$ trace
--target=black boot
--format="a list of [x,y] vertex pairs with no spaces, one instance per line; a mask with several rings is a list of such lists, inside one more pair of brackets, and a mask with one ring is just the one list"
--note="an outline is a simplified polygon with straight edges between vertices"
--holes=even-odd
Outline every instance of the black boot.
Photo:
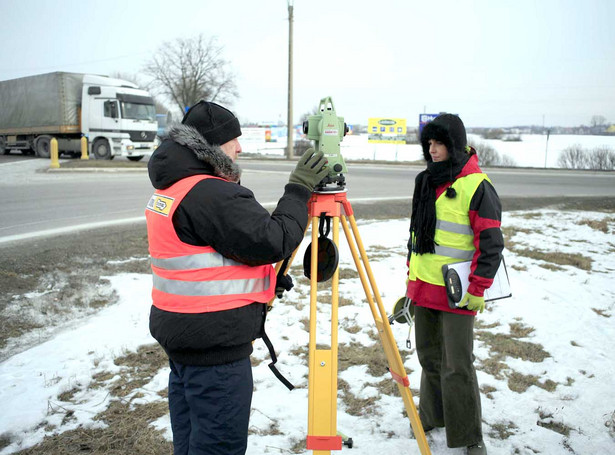
[[467,454],[470,455],[487,455],[486,445],[485,447],[484,441],[481,440],[481,441],[475,444],[471,445],[467,447]]

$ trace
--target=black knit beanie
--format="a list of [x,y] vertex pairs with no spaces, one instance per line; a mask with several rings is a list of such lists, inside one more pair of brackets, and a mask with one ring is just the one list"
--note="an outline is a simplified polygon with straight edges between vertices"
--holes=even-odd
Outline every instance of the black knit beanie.
[[191,107],[185,115],[181,123],[195,128],[205,139],[210,145],[221,145],[242,135],[241,131],[239,121],[231,111],[215,103],[202,100],[200,102]]
[[429,150],[429,140],[436,140],[446,145],[451,160],[453,164],[457,164],[464,160],[466,153],[467,140],[466,131],[463,122],[457,115],[449,114],[441,114],[432,121],[425,125],[421,133],[421,143],[425,160],[431,163],[432,159]]

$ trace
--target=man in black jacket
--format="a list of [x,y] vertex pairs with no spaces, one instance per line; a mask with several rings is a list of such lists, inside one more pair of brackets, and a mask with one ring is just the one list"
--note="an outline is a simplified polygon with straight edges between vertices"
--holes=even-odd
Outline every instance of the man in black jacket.
[[[169,356],[171,370],[168,395],[175,454],[244,454],[247,446],[247,433],[253,385],[249,358],[253,340],[262,336],[267,303],[273,294],[275,275],[270,265],[290,256],[302,241],[308,220],[307,203],[315,186],[328,173],[323,153],[309,150],[299,161],[275,210],[270,214],[256,201],[252,192],[239,184],[240,170],[235,161],[241,150],[239,121],[230,111],[214,103],[201,101],[187,112],[181,124],[173,127],[151,158],[148,165],[150,179],[156,191],[147,208],[148,233],[154,276],[153,302],[150,315],[150,331]],[[217,260],[216,265],[191,265],[187,259],[194,261],[204,258]]]

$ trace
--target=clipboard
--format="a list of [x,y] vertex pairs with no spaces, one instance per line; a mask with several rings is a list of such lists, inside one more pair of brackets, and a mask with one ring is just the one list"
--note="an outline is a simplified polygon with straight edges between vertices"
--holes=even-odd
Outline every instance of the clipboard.
[[[450,309],[463,309],[466,307],[458,307],[457,305],[461,300],[467,291],[469,284],[469,280],[471,261],[466,261],[457,263],[442,265],[442,271]],[[503,256],[502,260],[496,273],[492,286],[484,291],[485,302],[497,300],[512,297],[509,279]]]

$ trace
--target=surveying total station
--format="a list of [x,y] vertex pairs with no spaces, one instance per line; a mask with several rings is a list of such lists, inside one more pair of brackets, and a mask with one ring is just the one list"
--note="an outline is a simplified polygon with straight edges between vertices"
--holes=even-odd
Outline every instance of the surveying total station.
[[[388,364],[388,369],[397,385],[421,453],[427,455],[431,453],[410,390],[409,381],[392,332],[388,317],[380,296],[358,229],[351,205],[347,199],[345,176],[347,169],[340,151],[340,143],[348,130],[343,118],[337,116],[331,98],[327,97],[320,101],[319,114],[310,116],[303,126],[308,139],[315,141],[315,149],[324,152],[330,168],[329,174],[315,188],[308,205],[311,229],[311,245],[307,248],[304,260],[304,273],[310,280],[309,369],[308,382],[308,430],[306,447],[316,455],[330,454],[332,450],[342,450],[342,444],[352,448],[353,440],[338,432],[337,427],[338,347],[338,317],[339,285],[338,252],[340,223],[344,232],[378,332]],[[320,348],[327,343],[316,344],[318,306],[317,283],[331,280],[331,311],[329,348]],[[276,265],[276,272],[283,268],[287,272],[297,251],[290,258]],[[327,238],[331,228],[332,219],[332,241]]]
[[[322,151],[329,165],[329,173],[321,183],[315,188],[315,192],[337,191],[345,189],[345,180],[343,174],[347,172],[345,163],[340,151],[340,142],[348,131],[348,127],[344,122],[343,118],[336,115],[335,109],[331,98],[328,97],[321,100],[319,106],[320,114],[309,116],[307,121],[303,123],[303,131],[309,140],[314,140],[316,151]],[[332,184],[337,186],[329,186]]]

